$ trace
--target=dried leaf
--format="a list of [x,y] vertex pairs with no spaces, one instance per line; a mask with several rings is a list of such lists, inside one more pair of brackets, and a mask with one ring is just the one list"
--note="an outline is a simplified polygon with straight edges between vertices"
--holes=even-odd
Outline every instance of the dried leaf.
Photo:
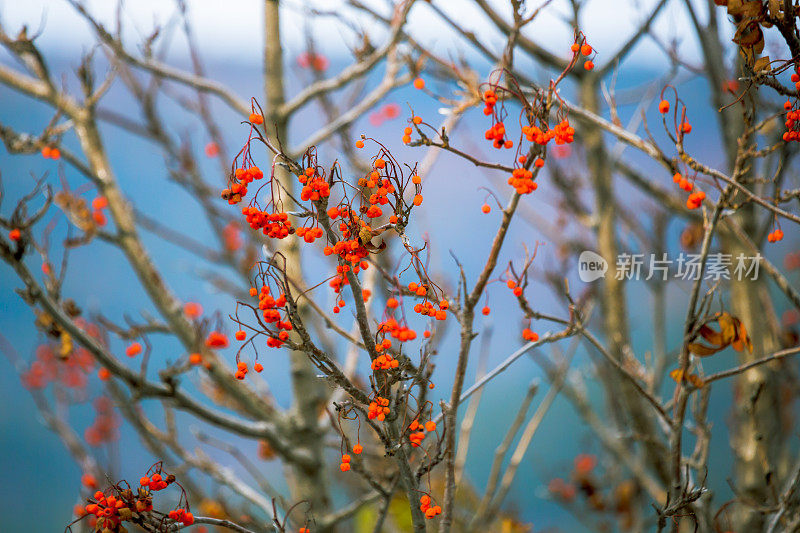
[[697,388],[702,388],[705,384],[703,380],[696,374],[689,374],[684,378],[684,371],[680,369],[676,369],[670,372],[670,377],[677,383],[688,382],[693,386]]
[[730,345],[737,351],[743,351],[745,347],[752,353],[753,347],[751,340],[747,334],[746,329],[743,323],[740,320],[736,319],[736,336]]
[[729,314],[724,312],[718,314],[717,320],[720,327],[720,331],[722,338],[722,342],[718,343],[721,346],[728,346],[737,336],[736,321],[739,319],[735,319]]
[[[737,44],[744,48],[749,47],[753,48],[756,53],[759,53],[763,48],[763,33],[758,23],[751,20],[744,20],[737,25],[737,29],[734,35],[733,41]],[[759,44],[760,42],[761,50],[759,50]]]
[[771,62],[769,56],[763,56],[755,61],[753,68],[754,72],[758,73],[765,72],[770,72],[771,68],[770,64]]
[[[726,312],[721,312],[705,319],[698,329],[699,336],[710,345],[691,341],[687,346],[690,352],[700,357],[710,356],[730,346],[741,352],[745,347],[752,351],[752,344],[747,334],[746,329],[740,320]],[[719,327],[719,331],[711,327],[711,324],[716,322]]]
[[735,16],[739,13],[742,8],[743,4],[743,0],[730,0],[723,5],[727,5],[727,10],[729,15]]
[[782,17],[781,4],[782,4],[781,0],[768,0],[768,7],[770,15],[774,18]]
[[727,346],[715,347],[709,347],[705,345],[698,343],[689,343],[688,347],[689,351],[698,356],[703,357],[709,356],[714,354],[722,350]]
[[721,345],[724,343],[723,338],[721,333],[714,330],[705,324],[701,326],[700,331],[701,336],[711,344]]

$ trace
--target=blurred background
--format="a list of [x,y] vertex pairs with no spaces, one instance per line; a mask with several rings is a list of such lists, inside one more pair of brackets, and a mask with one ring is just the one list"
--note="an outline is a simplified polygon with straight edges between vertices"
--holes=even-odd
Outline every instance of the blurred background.
[[[0,358],[0,473],[0,531],[60,531],[72,520],[82,474],[58,438],[43,426],[10,356]],[[429,236],[437,272],[455,272],[451,251],[474,279],[498,220],[479,213],[489,188],[505,199],[509,193],[503,176],[479,170],[447,154],[438,160],[424,186],[425,202],[410,234]],[[547,497],[548,480],[567,476],[576,454],[599,452],[599,446],[566,401],[559,398],[544,420],[525,459],[506,504],[538,530],[559,527],[569,532],[582,529],[573,516]],[[262,7],[257,0],[203,1],[188,1],[189,13],[209,77],[223,81],[241,97],[263,99],[261,71]],[[615,89],[623,125],[636,118],[643,108],[656,125],[658,95],[665,82],[674,84],[690,109],[694,130],[689,144],[710,166],[724,166],[706,81],[685,71],[671,74],[668,60],[655,40],[646,38],[606,82]],[[201,242],[212,237],[198,207],[185,190],[166,179],[163,158],[147,142],[111,125],[103,126],[107,148],[125,194],[145,213]],[[152,310],[120,253],[100,241],[73,251],[64,291],[88,312],[100,311],[116,320]],[[0,1],[0,23],[13,36],[25,25],[45,55],[53,72],[63,73],[66,85],[75,86],[74,72],[83,54],[97,47],[89,27],[67,2],[56,0]],[[541,378],[537,365],[525,357],[484,390],[470,447],[467,476],[478,488],[485,484],[493,453],[531,382]],[[346,10],[350,8],[333,1],[284,2],[284,59],[293,93],[311,81],[312,75],[303,57],[305,31],[310,23],[320,52],[327,59],[326,74],[335,73],[350,62],[353,43],[336,25],[307,17],[308,10]],[[514,223],[502,261],[523,257],[523,245],[541,244],[533,267],[534,281],[529,297],[541,310],[561,311],[543,282],[538,291],[536,281],[554,270],[569,280],[575,294],[587,288],[576,276],[576,264],[565,270],[557,246],[536,229],[537,221],[557,218],[558,209],[542,194],[527,196],[520,220]],[[204,278],[204,267],[194,256],[146,232],[143,236],[154,259],[180,299],[201,303],[207,314],[219,313],[224,319],[236,305]],[[399,160],[413,164],[421,154],[400,141],[410,107],[417,114],[436,122],[440,104],[410,87],[397,89],[352,128],[382,141]],[[604,51],[613,52],[655,1],[594,0],[588,2],[581,28],[602,60]],[[14,292],[20,284],[6,265],[0,265],[0,332],[3,350],[29,361],[42,340],[29,309]],[[5,196],[1,209],[9,209],[44,173],[57,188],[62,180],[75,186],[83,181],[73,170],[37,156],[12,156],[0,147],[0,168]],[[494,283],[487,292],[492,314],[481,319],[492,333],[488,366],[493,367],[521,345],[519,312],[510,294]],[[412,12],[409,23],[430,47],[456,60],[465,58],[485,79],[492,67],[464,46],[420,4]],[[172,1],[139,0],[121,3],[129,46],[134,48],[159,24],[164,26],[177,11]],[[0,86],[0,122],[21,131],[40,133],[52,116],[43,105]],[[533,37],[553,52],[566,57],[573,38],[566,2],[554,1],[533,25]],[[699,62],[698,43],[684,29],[689,23],[681,2],[671,2],[652,29],[666,43],[673,43],[686,62]],[[103,450],[110,464],[120,462],[119,477],[136,476],[153,462],[131,429],[122,424],[119,440]],[[668,295],[668,350],[678,346],[689,286],[673,282]],[[478,108],[468,113],[457,134],[470,153],[494,157],[481,140],[485,119]],[[455,1],[444,8],[488,43],[501,46],[505,38],[486,25],[483,17]],[[710,464],[717,477],[708,481],[723,502],[730,494],[725,475],[730,472],[728,441],[714,440]],[[171,127],[200,154],[209,140],[197,134],[196,120],[172,106],[168,110]],[[248,132],[237,117],[216,102],[212,104],[228,148],[238,150]],[[289,400],[286,357],[270,352],[267,378],[272,393],[286,406]],[[455,360],[453,337],[448,336],[441,347],[434,381],[442,395],[448,390]],[[631,328],[637,355],[651,349],[651,313],[635,313]],[[732,397],[728,387],[716,387],[711,400],[711,424],[724,426]],[[95,412],[89,400],[59,415],[82,431],[92,423]],[[316,110],[310,109],[290,126],[291,141],[299,141],[315,130]],[[779,265],[798,247],[798,235],[788,230],[785,240],[769,248],[770,258]],[[118,3],[108,0],[85,2],[91,12],[112,27]],[[177,33],[164,61],[184,68],[190,63],[185,44]],[[632,283],[628,293],[632,309],[649,310],[649,293],[642,284]],[[123,113],[133,106],[124,92],[112,89],[103,101],[104,107]],[[154,358],[169,361],[181,356],[179,347],[165,342],[154,345]],[[671,255],[678,255],[683,225],[676,222],[667,229]],[[55,244],[66,235],[66,221],[55,216],[44,221],[55,225],[51,239]],[[280,466],[263,461],[265,475],[279,488],[283,484]],[[734,359],[727,351],[709,362],[707,372],[732,366]],[[666,183],[671,178],[636,154],[626,154]],[[219,188],[225,183],[217,162],[207,157],[206,175],[216,177]],[[573,366],[591,375],[589,360],[581,347]],[[650,210],[649,200],[631,188],[628,201]],[[554,154],[560,166],[572,168],[570,148]],[[319,160],[331,162],[338,156],[334,146],[321,148]],[[327,277],[321,265],[311,262],[310,279]],[[256,455],[256,442],[243,442],[241,451]],[[364,3],[388,13],[383,0],[369,0]],[[348,15],[367,26],[369,18],[354,10]],[[471,359],[467,384],[475,377],[477,357]],[[548,79],[552,73],[531,70],[533,79]],[[452,88],[431,84],[430,90],[446,95]],[[787,272],[792,282],[800,285],[797,269]],[[228,456],[220,453],[217,459],[237,469]],[[656,128],[655,139],[664,143],[666,136]],[[547,186],[547,172],[540,179],[540,191]],[[0,51],[0,62],[13,62]],[[98,52],[98,71],[104,65]],[[579,229],[565,226],[565,234]],[[374,28],[375,42],[382,32]]]

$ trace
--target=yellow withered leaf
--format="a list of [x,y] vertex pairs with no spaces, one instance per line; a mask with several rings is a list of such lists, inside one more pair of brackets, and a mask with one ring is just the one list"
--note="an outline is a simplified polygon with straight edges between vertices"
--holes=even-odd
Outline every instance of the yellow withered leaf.
[[[752,343],[741,320],[725,312],[721,312],[705,319],[704,323],[699,328],[698,333],[709,345],[697,342],[689,342],[688,347],[690,352],[700,357],[710,356],[730,346],[739,352],[746,348],[752,352]],[[709,325],[715,322],[719,325],[719,332]]]
[[670,377],[677,383],[688,382],[693,386],[697,388],[702,388],[705,384],[703,380],[696,374],[689,374],[684,378],[684,371],[680,369],[676,369],[670,372]]

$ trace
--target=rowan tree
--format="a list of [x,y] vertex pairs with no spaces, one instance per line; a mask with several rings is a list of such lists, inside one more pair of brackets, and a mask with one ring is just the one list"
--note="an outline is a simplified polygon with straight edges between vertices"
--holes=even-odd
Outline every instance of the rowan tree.
[[[44,158],[52,168],[37,176],[2,174],[19,195],[0,204],[0,255],[40,334],[33,355],[15,353],[19,332],[5,332],[7,351],[47,426],[59,436],[84,473],[67,530],[228,531],[534,531],[524,512],[548,500],[561,506],[590,531],[797,531],[800,527],[800,481],[794,425],[800,304],[797,243],[799,187],[795,159],[800,133],[800,8],[790,0],[655,1],[639,11],[639,23],[621,25],[615,46],[602,50],[585,27],[590,2],[462,1],[481,15],[478,32],[441,0],[371,3],[343,0],[339,9],[266,0],[260,5],[263,92],[244,95],[239,80],[208,75],[189,9],[224,9],[176,0],[174,17],[136,42],[129,39],[122,4],[115,25],[102,22],[82,0],[64,0],[91,30],[96,43],[72,71],[56,72],[31,29],[0,27],[0,40],[11,60],[0,63],[0,85],[48,108],[51,119],[39,124],[20,107],[0,131],[9,158]],[[582,423],[558,428],[566,442],[588,435],[589,445],[568,464],[545,466],[552,477],[534,494],[513,493],[540,427],[556,401],[568,402]],[[532,374],[529,389],[490,416],[505,427],[488,450],[470,445],[483,393],[508,371]],[[109,155],[118,136],[164,161],[150,203],[131,201],[137,173]],[[73,258],[115,254],[132,272],[117,301],[91,302],[99,268],[72,269]],[[655,43],[663,72],[629,84],[616,78],[643,42]],[[152,461],[138,466],[109,453],[124,427],[133,430]],[[283,16],[298,9],[307,20],[302,53],[289,52]],[[353,53],[346,66],[330,60],[320,25],[334,28]],[[210,240],[172,226],[155,199],[209,229]],[[453,46],[420,37],[415,12],[457,38]],[[96,417],[82,436],[63,414],[90,400]],[[686,18],[671,43],[653,29],[669,9]],[[535,24],[553,11],[564,19],[561,39],[542,39]],[[194,257],[190,272],[176,272],[162,258],[164,245]],[[715,395],[731,398],[728,424],[712,424],[709,409]],[[189,283],[211,285],[224,300],[181,295]],[[188,52],[188,67],[167,60],[175,34]],[[485,483],[468,474],[469,463],[491,456]],[[677,40],[697,39],[700,59],[686,57]],[[472,226],[490,230],[489,240],[454,233]],[[497,336],[519,348],[496,359]],[[269,387],[291,389],[291,405],[283,406]],[[733,472],[713,470],[711,457],[725,455]],[[693,94],[701,80],[709,99]],[[146,304],[128,307],[130,293]],[[593,278],[574,281],[582,269]]]

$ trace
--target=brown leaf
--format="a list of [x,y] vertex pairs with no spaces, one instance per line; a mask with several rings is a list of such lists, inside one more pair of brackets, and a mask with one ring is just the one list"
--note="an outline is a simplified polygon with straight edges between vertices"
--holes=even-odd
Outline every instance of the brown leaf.
[[703,344],[697,343],[689,343],[688,347],[689,351],[696,355],[700,357],[704,357],[712,355],[724,349],[727,345],[723,346],[713,347],[709,347]]
[[725,5],[727,6],[727,10],[729,15],[735,16],[742,10],[743,0],[729,0]]
[[770,63],[771,63],[769,56],[763,56],[756,60],[753,66],[754,72],[758,73],[763,72],[767,72],[771,71],[771,67]]
[[[750,19],[745,19],[737,25],[737,29],[734,35],[733,42],[734,42],[744,48],[747,47],[752,47],[757,54],[763,49],[763,33],[758,23]],[[761,48],[759,50],[759,43]]]
[[749,18],[760,19],[764,16],[762,4],[760,0],[729,0],[727,7],[728,14],[738,19],[743,18]]
[[700,335],[711,344],[720,345],[724,343],[722,336],[722,334],[714,330],[705,324],[700,327]]

